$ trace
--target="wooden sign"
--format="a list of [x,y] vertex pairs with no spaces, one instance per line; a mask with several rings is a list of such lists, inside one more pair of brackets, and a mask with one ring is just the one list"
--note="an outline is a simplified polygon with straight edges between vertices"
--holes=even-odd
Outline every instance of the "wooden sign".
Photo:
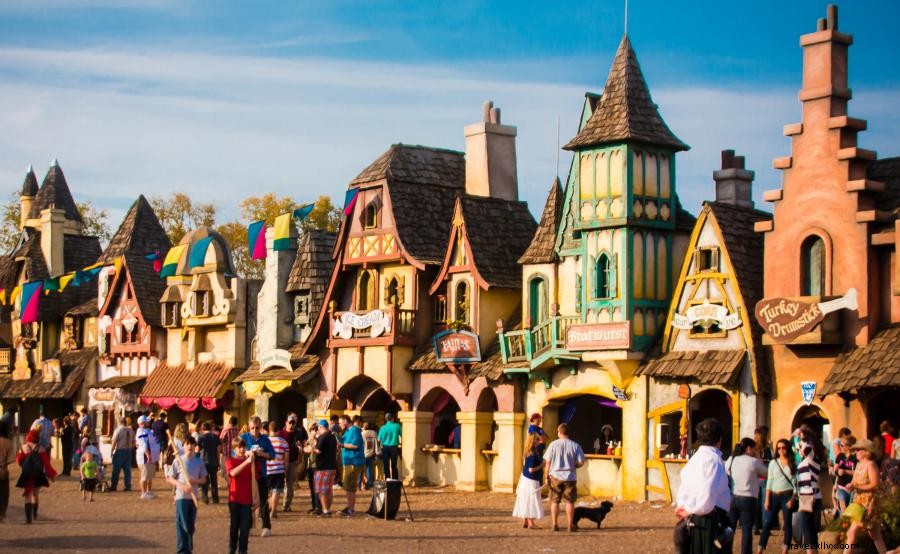
[[674,313],[671,323],[673,327],[684,330],[691,330],[695,325],[699,325],[706,330],[714,324],[720,329],[725,330],[735,329],[742,324],[739,313],[728,313],[728,311],[724,306],[716,304],[711,304],[707,299],[702,303],[691,306],[687,309],[685,314]]
[[681,384],[678,388],[678,397],[682,399],[690,399],[690,386],[687,384]]
[[471,363],[481,361],[481,356],[479,338],[475,333],[469,331],[459,330],[461,331],[447,330],[434,336],[433,340],[437,360],[442,363]]
[[291,360],[291,354],[289,351],[281,349],[273,349],[263,354],[259,359],[260,373],[262,373],[272,367],[277,367],[289,369],[292,369]]
[[756,319],[768,335],[777,342],[790,342],[798,337],[811,331],[823,320],[826,314],[842,309],[849,309],[854,310],[858,308],[856,289],[852,288],[842,297],[835,300],[818,303],[786,298],[764,299],[757,303],[755,310]]
[[566,349],[570,351],[616,350],[628,349],[631,345],[631,321],[620,322],[573,325],[567,328],[565,340]]
[[627,393],[622,389],[614,385],[612,387],[612,391],[615,398],[620,401],[627,401],[628,399]]

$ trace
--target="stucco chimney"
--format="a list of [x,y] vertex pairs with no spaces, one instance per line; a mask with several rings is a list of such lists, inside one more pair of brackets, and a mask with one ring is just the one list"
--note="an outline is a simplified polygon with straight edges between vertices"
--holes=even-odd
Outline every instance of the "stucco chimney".
[[501,115],[499,107],[494,107],[492,102],[486,101],[483,107],[483,122],[467,125],[464,129],[466,144],[466,192],[472,195],[499,198],[509,200],[518,200],[516,151],[515,145],[516,127],[501,124]]
[[804,122],[814,118],[808,113],[811,108],[823,111],[826,118],[846,115],[847,103],[852,94],[848,86],[848,49],[852,42],[852,36],[838,31],[838,16],[837,5],[828,5],[826,12],[826,18],[817,20],[817,31],[801,36],[800,43],[803,49],[803,82],[799,97],[804,104]]
[[752,198],[752,183],[755,173],[746,169],[744,156],[735,156],[735,150],[725,150],[721,151],[722,168],[713,172],[713,178],[716,184],[716,202],[725,203],[743,207],[752,208],[754,204]]
[[50,207],[40,212],[40,233],[41,247],[50,278],[65,274],[64,259],[64,230],[66,222],[65,210],[57,208],[52,203]]
[[264,281],[257,297],[257,323],[256,327],[257,347],[257,358],[274,349],[287,349],[293,342],[293,307],[291,298],[285,291],[287,283],[297,252],[297,235],[296,226],[291,224],[290,248],[283,250],[274,250],[274,227],[266,230],[266,240],[267,256],[265,262]]

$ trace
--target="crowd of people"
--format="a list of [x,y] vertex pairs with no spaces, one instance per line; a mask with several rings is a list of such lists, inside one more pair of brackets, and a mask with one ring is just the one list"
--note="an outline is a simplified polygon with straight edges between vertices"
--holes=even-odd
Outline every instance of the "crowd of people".
[[879,554],[888,552],[881,530],[880,503],[886,496],[900,494],[900,440],[894,440],[894,430],[890,422],[882,422],[880,435],[871,439],[857,439],[849,428],[840,429],[837,439],[825,446],[811,427],[802,424],[790,437],[777,440],[774,446],[768,441],[768,428],[757,428],[754,438],[741,438],[727,459],[721,453],[723,430],[720,422],[709,418],[696,426],[699,447],[684,467],[676,500],[676,549],[680,552],[695,554],[718,552],[731,552],[734,529],[742,527],[740,554],[753,554],[754,531],[759,533],[757,552],[765,551],[772,533],[782,523],[782,552],[796,547],[795,542],[809,553],[818,552],[824,508],[823,483],[829,475],[832,479],[832,516],[849,521],[843,548],[856,545],[864,533],[868,534]]

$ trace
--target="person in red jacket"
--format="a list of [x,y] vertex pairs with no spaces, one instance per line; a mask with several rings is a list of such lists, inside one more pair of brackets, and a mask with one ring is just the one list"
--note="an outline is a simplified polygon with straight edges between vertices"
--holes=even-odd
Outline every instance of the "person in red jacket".
[[49,487],[50,483],[55,480],[57,474],[51,464],[49,454],[45,448],[40,445],[41,424],[36,424],[26,436],[25,442],[21,447],[17,455],[17,462],[22,468],[22,473],[17,482],[16,486],[24,489],[26,521],[28,524],[37,519],[39,497],[38,493],[41,487]]
[[[249,532],[251,527],[253,506],[258,505],[259,499],[254,497],[253,486],[255,482],[252,474],[255,468],[256,477],[260,475],[262,469],[260,460],[256,458],[253,452],[247,453],[246,444],[242,438],[237,437],[232,440],[230,447],[236,455],[225,460],[225,468],[229,477],[229,509],[230,513],[229,554],[237,552],[244,554],[248,551]],[[255,462],[256,467],[251,470],[251,464]]]

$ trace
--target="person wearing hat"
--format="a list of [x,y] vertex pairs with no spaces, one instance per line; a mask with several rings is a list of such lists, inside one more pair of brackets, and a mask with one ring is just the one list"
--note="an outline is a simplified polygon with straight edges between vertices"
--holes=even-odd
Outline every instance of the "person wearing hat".
[[135,436],[136,456],[140,474],[141,488],[141,500],[149,500],[156,497],[152,492],[152,484],[156,469],[160,456],[160,445],[155,435],[150,427],[150,422],[147,416],[141,414],[137,421],[139,427]]
[[319,496],[322,512],[320,517],[330,517],[337,466],[337,439],[331,431],[327,420],[323,419],[319,421],[319,432],[314,450],[316,457],[316,469],[314,479],[315,492]]
[[547,436],[545,432],[541,427],[542,421],[542,415],[538,413],[533,413],[530,417],[530,424],[528,430],[528,435],[536,433],[543,436]]
[[[853,521],[847,531],[847,542],[851,545],[855,545],[860,530],[867,531],[880,554],[887,552],[887,548],[881,533],[881,516],[879,508],[878,492],[880,488],[880,478],[877,460],[878,453],[870,440],[862,439],[852,446],[858,462],[854,471],[852,480],[846,489],[854,494],[852,503],[844,512]],[[862,509],[861,515],[858,509],[854,509],[854,505],[859,505]]]
[[38,494],[41,487],[48,487],[57,475],[51,464],[48,450],[41,446],[41,438],[42,428],[41,424],[36,422],[26,436],[25,443],[21,446],[16,459],[22,470],[16,486],[24,489],[23,495],[26,500],[25,505],[26,523],[31,524],[33,520],[37,518],[39,498]]

